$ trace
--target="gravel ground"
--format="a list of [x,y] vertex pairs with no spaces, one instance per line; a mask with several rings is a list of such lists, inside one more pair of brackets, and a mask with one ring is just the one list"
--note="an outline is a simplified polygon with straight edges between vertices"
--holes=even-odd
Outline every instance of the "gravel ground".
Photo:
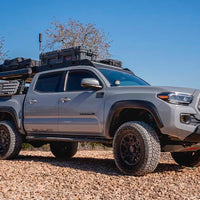
[[63,161],[59,161],[54,158],[50,152],[34,151],[22,151],[18,159],[11,161],[0,161],[0,200],[7,199],[11,199],[15,200],[20,199],[53,199],[51,200],[60,199],[115,199],[149,199],[200,199],[200,189],[199,185],[200,179],[200,168],[182,168],[175,163],[168,154],[162,154],[161,160],[155,172],[142,177],[122,176],[116,169],[111,151],[79,151],[73,159],[67,162]]

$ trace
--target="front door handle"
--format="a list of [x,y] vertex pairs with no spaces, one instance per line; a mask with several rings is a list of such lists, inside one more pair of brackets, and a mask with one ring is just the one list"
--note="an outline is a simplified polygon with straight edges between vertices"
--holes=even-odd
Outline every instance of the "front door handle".
[[63,103],[71,101],[71,99],[67,97],[63,97],[65,98],[61,98],[60,101],[61,102]]
[[32,104],[37,103],[37,100],[33,99],[29,101],[29,104]]

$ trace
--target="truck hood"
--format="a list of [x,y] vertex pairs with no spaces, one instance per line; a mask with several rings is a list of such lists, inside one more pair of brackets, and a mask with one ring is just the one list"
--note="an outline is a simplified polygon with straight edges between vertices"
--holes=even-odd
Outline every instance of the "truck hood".
[[168,92],[176,92],[185,93],[194,94],[196,90],[197,89],[190,88],[176,87],[162,86],[158,86],[158,88],[162,89]]
[[131,92],[130,93],[134,91],[134,92],[143,93],[151,93],[168,92],[174,92],[187,93],[192,95],[197,91],[196,89],[188,88],[176,87],[160,86],[124,86],[122,87],[113,87],[113,89],[115,88],[115,90],[119,90],[120,92],[123,91],[124,93],[129,92],[127,93]]

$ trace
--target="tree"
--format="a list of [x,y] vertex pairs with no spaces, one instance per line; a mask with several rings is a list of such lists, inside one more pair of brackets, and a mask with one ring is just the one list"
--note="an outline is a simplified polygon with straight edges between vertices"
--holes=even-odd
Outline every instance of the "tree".
[[95,50],[98,54],[99,58],[106,58],[110,55],[109,50],[111,42],[110,38],[109,40],[109,35],[107,34],[102,30],[97,28],[95,24],[91,23],[87,23],[85,24],[70,18],[66,23],[62,23],[58,22],[54,17],[54,20],[51,24],[50,28],[45,31],[46,39],[45,44],[43,49],[51,49],[68,48],[76,46],[84,46],[91,49]]
[[4,47],[4,43],[5,41],[3,37],[0,37],[0,63],[2,63],[5,59],[7,56],[6,52],[7,53],[6,51],[5,53]]

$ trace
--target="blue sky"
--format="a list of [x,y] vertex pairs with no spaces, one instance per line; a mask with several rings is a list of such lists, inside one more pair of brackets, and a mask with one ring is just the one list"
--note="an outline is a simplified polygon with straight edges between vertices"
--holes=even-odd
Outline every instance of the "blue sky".
[[92,22],[109,34],[113,41],[111,49],[114,58],[121,60],[125,66],[133,70],[136,74],[144,79],[151,84],[154,85],[180,86],[200,89],[200,0],[125,0],[121,1],[115,0],[103,0],[99,1],[91,0],[33,0],[0,0],[0,35],[5,37],[6,43],[5,47],[9,52],[9,58],[20,57],[38,58],[38,33],[43,32],[48,28],[54,16],[60,21],[65,21],[71,18],[87,23]]

